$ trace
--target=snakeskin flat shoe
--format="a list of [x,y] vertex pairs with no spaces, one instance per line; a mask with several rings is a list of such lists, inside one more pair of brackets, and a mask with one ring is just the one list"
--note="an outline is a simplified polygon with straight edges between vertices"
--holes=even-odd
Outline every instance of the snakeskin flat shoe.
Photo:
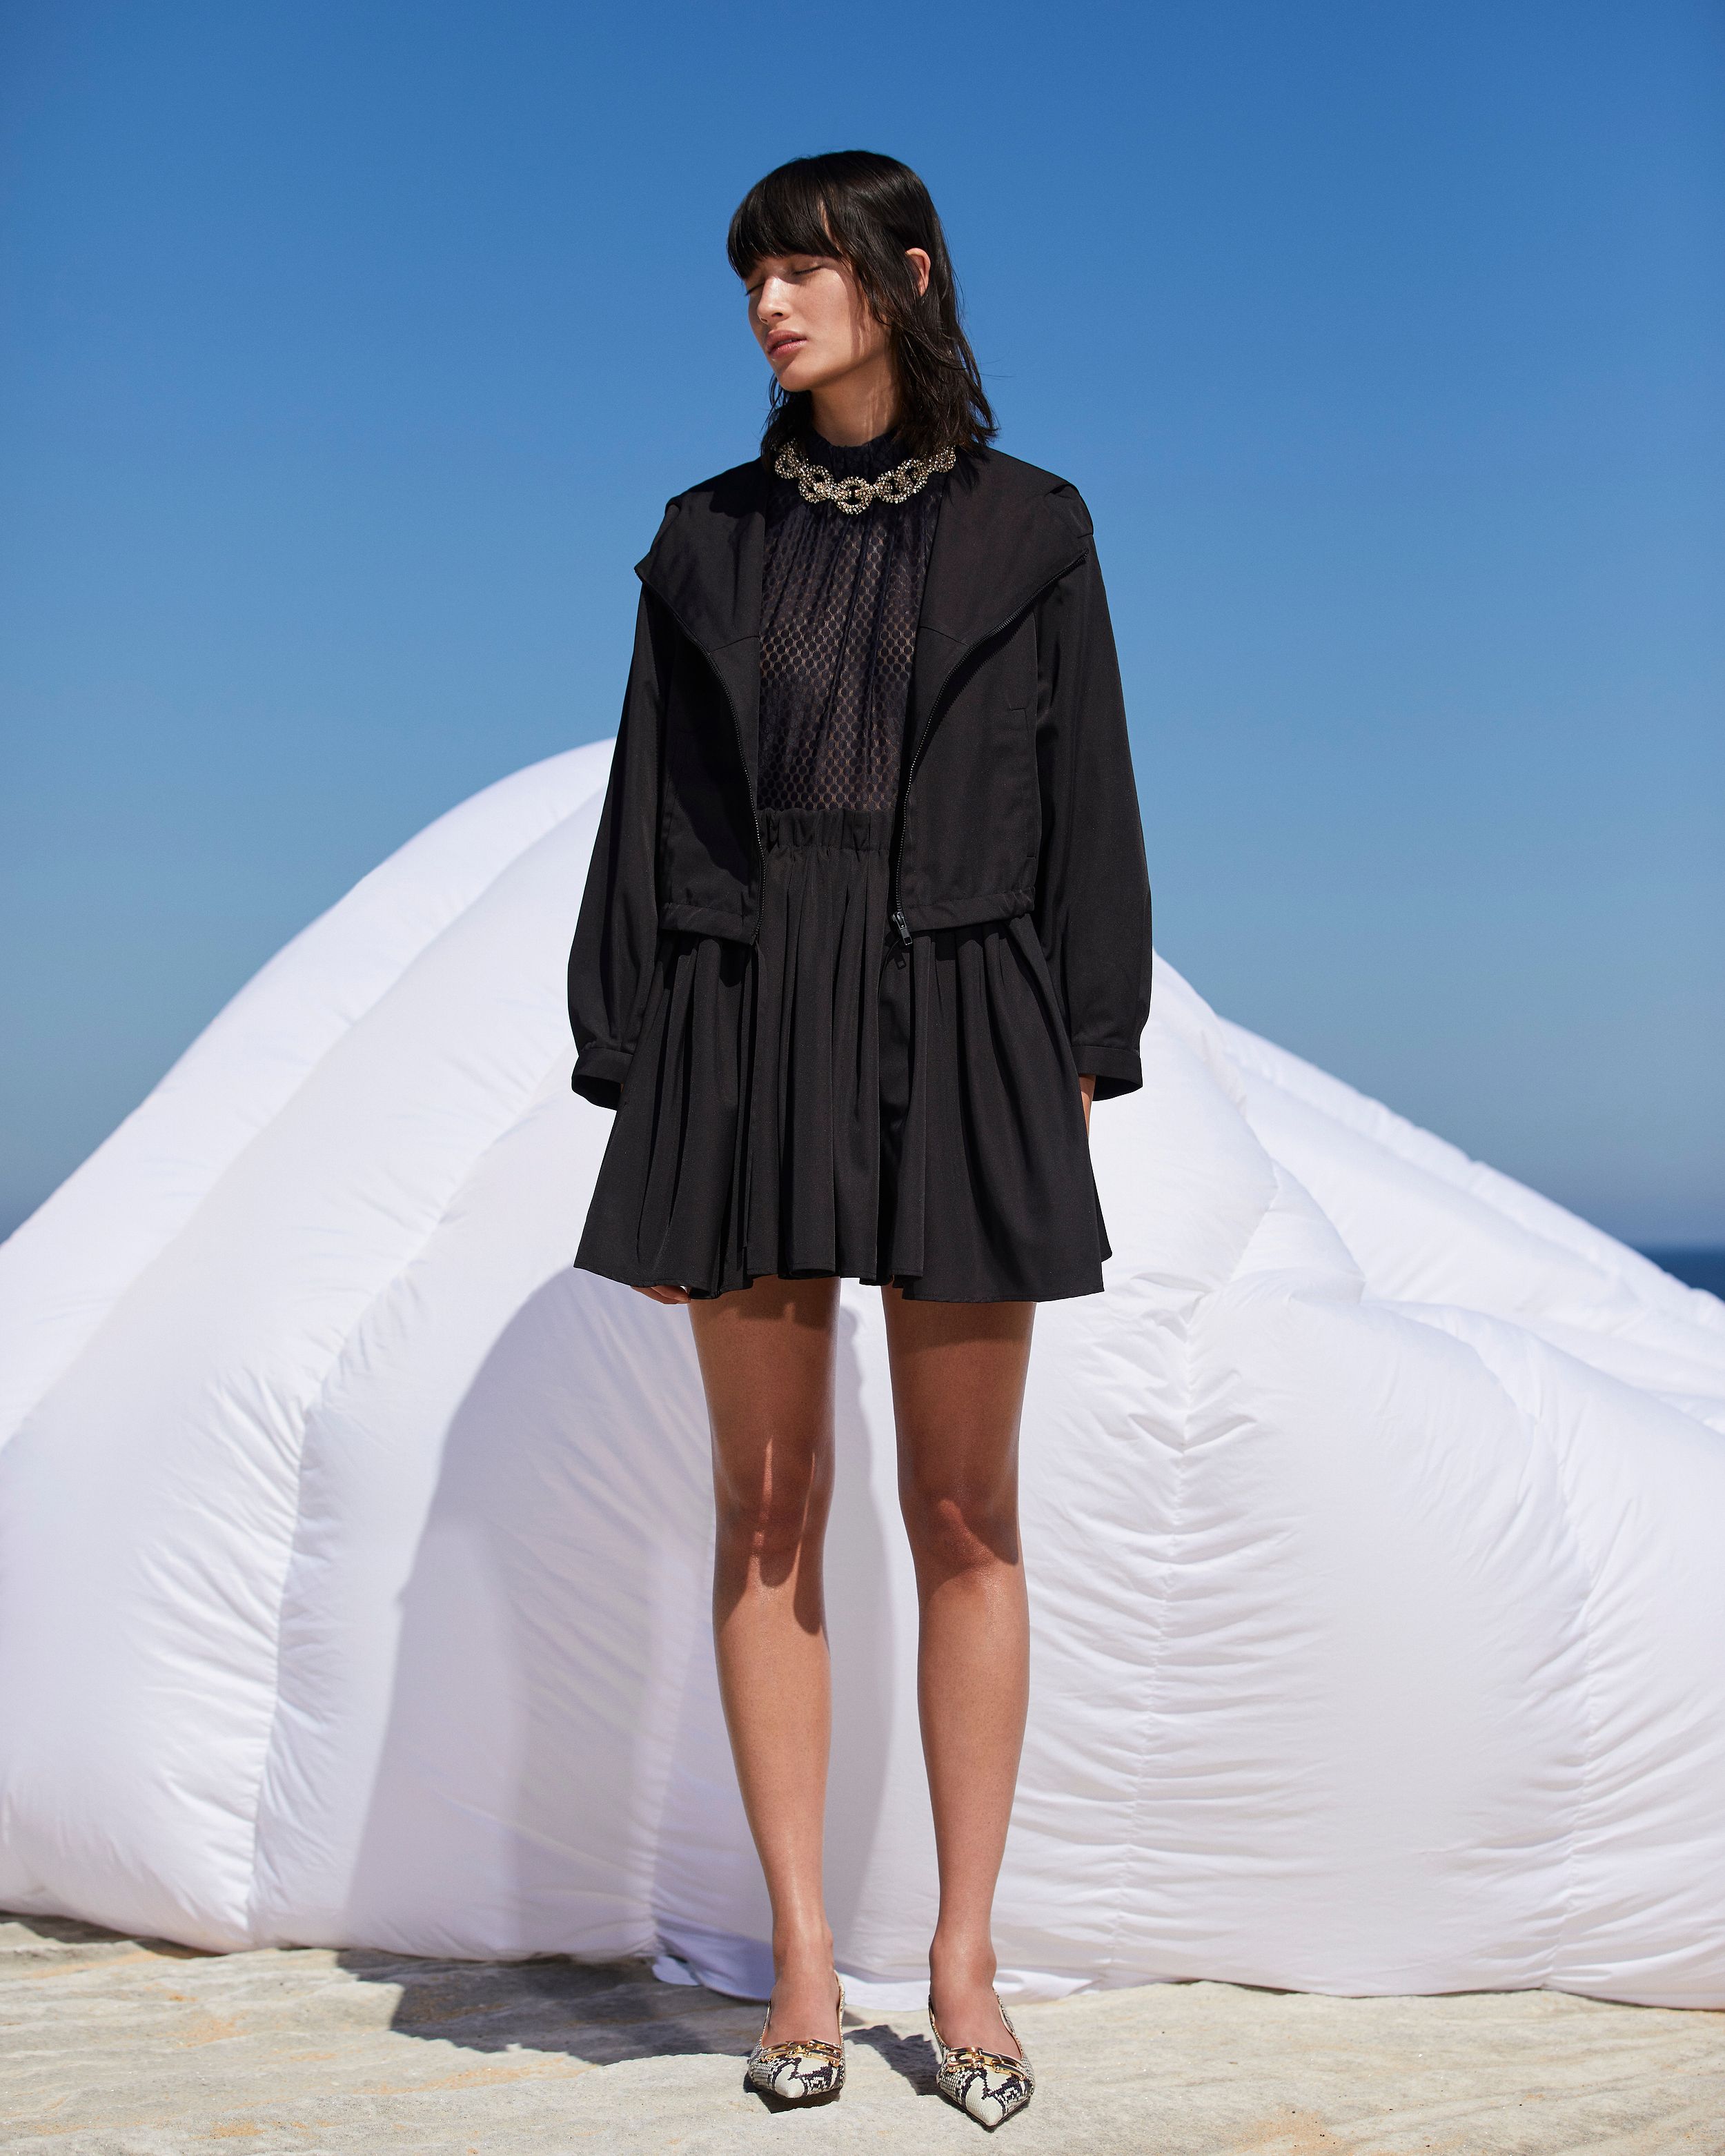
[[[927,2015],[937,2056],[937,2087],[941,2095],[991,2131],[1028,2103],[1034,2087],[1034,2074],[1020,2043],[1018,2058],[971,2046],[947,2047],[939,2033],[931,2000]],[[997,1995],[995,2002],[1006,2030],[1017,2043],[1017,2034]]]
[[[747,2082],[756,2088],[782,2101],[796,2103],[837,2096],[843,2086],[845,2071],[842,2033],[844,1996],[842,1984],[839,1987],[838,2011],[840,2041],[836,2045],[814,2039],[796,2040],[771,2046],[760,2041],[750,2053],[746,2071]],[[762,2040],[771,2017],[771,2009],[762,2027]]]

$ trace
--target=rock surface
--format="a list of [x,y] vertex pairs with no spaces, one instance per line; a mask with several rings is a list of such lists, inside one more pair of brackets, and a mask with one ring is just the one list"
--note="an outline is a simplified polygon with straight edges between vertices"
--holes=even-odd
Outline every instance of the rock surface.
[[[654,1980],[644,1964],[480,1964],[305,1948],[208,1955],[54,1919],[0,1917],[0,2140],[7,2149],[74,2156],[170,2156],[230,2145],[254,2155],[563,2156],[563,2152],[661,2152],[697,2156],[793,2145],[798,2151],[980,2149],[979,2130],[933,2094],[932,2053],[920,2016],[850,2016],[848,2083],[840,2102],[811,2112],[771,2111],[743,2085],[742,2057],[760,2028],[759,2007]],[[1541,1992],[1365,1999],[1272,1993],[1204,1982],[1089,1994],[1014,2012],[1042,2083],[1030,2108],[1008,2128],[1014,2156],[1719,2156],[1725,2149],[1725,2013],[1630,2008]]]

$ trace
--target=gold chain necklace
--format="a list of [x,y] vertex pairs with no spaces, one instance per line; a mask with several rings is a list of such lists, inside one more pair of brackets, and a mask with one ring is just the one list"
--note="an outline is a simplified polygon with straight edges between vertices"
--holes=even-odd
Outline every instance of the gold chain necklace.
[[845,515],[858,515],[870,507],[876,500],[896,505],[911,498],[937,473],[951,470],[956,463],[956,451],[949,446],[931,459],[910,458],[871,482],[856,476],[837,480],[827,468],[804,461],[793,444],[788,444],[777,454],[773,469],[780,477],[795,480],[803,500],[813,504],[829,501]]

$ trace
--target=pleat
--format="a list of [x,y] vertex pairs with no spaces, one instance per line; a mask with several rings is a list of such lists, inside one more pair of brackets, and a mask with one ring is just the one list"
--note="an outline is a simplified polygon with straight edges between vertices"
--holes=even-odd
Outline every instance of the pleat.
[[766,1274],[893,1281],[916,1300],[1046,1300],[1099,1291],[1108,1246],[1092,1177],[1076,1075],[1057,998],[1031,924],[1021,919],[916,935],[907,952],[888,932],[891,816],[875,811],[761,811],[763,878],[759,933],[753,947],[679,932],[662,936],[648,1008],[575,1262],[638,1285],[675,1281],[701,1295],[721,1294]]
[[1091,1170],[1080,1090],[1059,1004],[1031,924],[1022,919],[934,932],[916,937],[906,973],[885,976],[886,1001],[901,1006],[896,1023],[888,1022],[906,1068],[890,1250],[892,1272],[911,1299],[965,1301],[1050,1300],[1101,1291],[1101,1263],[1110,1253]]

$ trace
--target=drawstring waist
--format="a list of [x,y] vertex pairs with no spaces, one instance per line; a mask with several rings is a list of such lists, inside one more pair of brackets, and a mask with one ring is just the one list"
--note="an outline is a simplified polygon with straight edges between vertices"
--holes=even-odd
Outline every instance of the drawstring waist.
[[890,852],[895,818],[892,811],[840,808],[817,810],[763,808],[756,811],[756,825],[763,851],[841,850],[859,854]]

